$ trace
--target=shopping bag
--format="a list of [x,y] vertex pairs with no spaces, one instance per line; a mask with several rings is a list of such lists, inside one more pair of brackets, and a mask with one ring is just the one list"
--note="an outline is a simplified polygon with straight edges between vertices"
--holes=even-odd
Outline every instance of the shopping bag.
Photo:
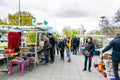
[[85,50],[84,53],[88,58],[90,56],[90,52],[87,50]]

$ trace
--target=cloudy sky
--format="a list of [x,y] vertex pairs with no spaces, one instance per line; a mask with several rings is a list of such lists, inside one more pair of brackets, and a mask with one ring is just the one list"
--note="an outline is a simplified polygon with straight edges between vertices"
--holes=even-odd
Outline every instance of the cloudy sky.
[[[37,19],[38,22],[44,22],[42,21],[47,20],[49,25],[55,28],[55,24],[56,25],[56,29],[60,32],[65,26],[71,26],[71,28],[76,28],[76,29],[80,27],[82,23],[83,26],[84,24],[85,29],[88,31],[95,29],[98,29],[98,23],[99,21],[101,16],[113,17],[115,13],[120,7],[120,0],[20,0],[21,2],[21,11],[23,11],[23,10],[31,12]],[[0,0],[0,18],[3,19],[7,17],[8,13],[14,13],[18,11],[18,8],[19,0]]]

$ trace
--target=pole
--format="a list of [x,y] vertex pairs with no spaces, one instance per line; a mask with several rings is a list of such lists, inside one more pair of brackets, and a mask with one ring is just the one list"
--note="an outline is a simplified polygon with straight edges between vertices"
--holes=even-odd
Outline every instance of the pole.
[[[104,16],[99,17],[102,19],[102,30],[104,27],[104,19],[107,17]],[[101,45],[103,48],[103,38],[101,36]],[[104,34],[103,32],[102,34]]]
[[[56,30],[56,19],[55,21],[55,32]],[[55,33],[56,35],[56,32]]]
[[34,63],[36,68],[37,64],[36,66],[37,63],[37,50],[36,52],[37,48],[37,44],[35,44],[35,63]]
[[9,33],[9,17],[7,17],[7,21],[8,31]]
[[19,28],[20,26],[20,0],[19,1],[19,13],[18,11],[19,15]]
[[56,19],[55,21],[55,31],[56,29]]

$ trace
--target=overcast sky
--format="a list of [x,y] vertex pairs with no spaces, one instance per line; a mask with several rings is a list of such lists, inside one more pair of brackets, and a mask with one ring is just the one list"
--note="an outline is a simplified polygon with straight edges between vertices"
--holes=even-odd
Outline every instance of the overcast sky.
[[[42,21],[47,20],[49,25],[55,28],[55,22],[56,24],[56,29],[60,32],[64,27],[65,26],[71,26],[71,28],[79,28],[81,24],[84,25],[85,29],[88,31],[95,29],[98,29],[98,23],[100,19],[101,16],[113,17],[115,13],[120,7],[120,0],[20,0],[21,2],[21,11],[26,10],[24,11],[29,11],[31,13],[36,17],[38,22],[44,22]],[[18,11],[18,8],[19,0],[0,0],[0,18],[2,19],[7,17],[8,13],[14,13]]]

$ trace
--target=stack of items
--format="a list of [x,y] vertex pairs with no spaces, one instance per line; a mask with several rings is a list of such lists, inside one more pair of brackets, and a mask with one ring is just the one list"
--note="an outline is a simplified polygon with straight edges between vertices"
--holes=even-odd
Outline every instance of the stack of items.
[[105,64],[106,70],[107,78],[113,78],[114,77],[112,64],[112,60],[105,60]]
[[13,49],[7,49],[5,50],[4,51],[4,57],[6,58],[11,57],[19,54],[14,52],[16,51]]
[[[105,61],[106,73],[108,79],[114,80],[114,76],[113,69],[112,60],[103,60]],[[120,76],[120,69],[118,73],[119,73]],[[120,68],[120,63],[119,65],[119,70]]]
[[19,56],[16,57],[11,60],[11,62],[21,62],[27,60]]
[[101,73],[102,73],[104,77],[106,77],[105,68],[105,64],[103,60],[99,61],[96,60],[94,63],[94,67]]
[[104,61],[100,61],[100,63],[98,65],[98,71],[100,72],[104,72],[105,68],[105,64]]
[[[109,51],[105,53],[103,57],[105,59],[103,60],[105,64],[105,68],[106,70],[105,71],[107,79],[114,80],[115,80],[113,71],[112,58],[112,54],[111,56],[112,51]],[[120,68],[120,63],[119,65],[119,70]],[[120,75],[120,70],[119,73]]]
[[6,58],[10,58],[9,61],[12,62],[10,61],[15,62],[19,61],[15,58],[18,56],[18,52],[17,54],[14,49],[8,49],[4,50],[4,57]]
[[109,60],[111,60],[111,54],[104,54],[103,58],[104,56],[104,59]]
[[101,57],[101,61],[95,61],[94,63],[95,69],[96,67],[98,71],[104,75],[104,77],[109,78],[109,76],[113,76],[111,77],[115,76],[113,75],[113,71],[111,66],[112,66],[109,62],[111,61],[112,63],[111,59],[111,55],[110,51],[106,53]]

